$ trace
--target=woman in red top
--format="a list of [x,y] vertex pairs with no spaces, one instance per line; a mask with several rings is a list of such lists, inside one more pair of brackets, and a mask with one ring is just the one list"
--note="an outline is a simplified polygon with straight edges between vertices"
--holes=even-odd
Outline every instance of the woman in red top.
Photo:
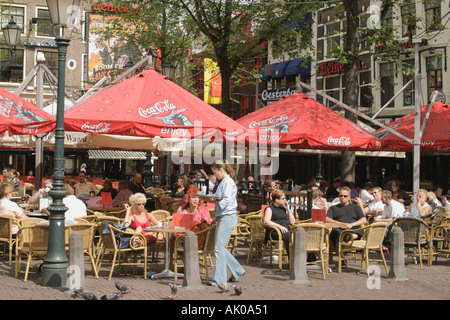
[[211,217],[209,211],[197,195],[200,191],[196,188],[192,188],[187,191],[182,203],[178,209],[177,213],[186,214],[193,214],[193,219],[194,225],[200,224],[203,219],[209,224],[211,224]]
[[157,225],[157,219],[150,213],[145,209],[145,205],[147,200],[145,195],[141,193],[137,193],[130,196],[129,200],[131,207],[127,204],[124,205],[127,210],[126,219],[125,219],[128,223],[130,228],[132,228],[136,233],[140,233],[146,237],[148,244],[156,243],[157,239],[149,232],[145,231],[145,228],[150,227],[153,223],[153,225]]

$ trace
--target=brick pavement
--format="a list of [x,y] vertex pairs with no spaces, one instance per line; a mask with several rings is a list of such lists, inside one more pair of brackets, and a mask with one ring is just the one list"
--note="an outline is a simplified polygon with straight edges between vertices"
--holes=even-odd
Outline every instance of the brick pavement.
[[[253,261],[247,265],[246,260],[247,249],[239,249],[234,252],[246,270],[246,274],[236,283],[244,288],[244,293],[240,296],[236,296],[232,291],[223,293],[216,287],[205,286],[199,290],[188,290],[180,288],[176,301],[190,300],[194,301],[217,300],[225,301],[272,300],[412,300],[431,300],[450,299],[450,260],[440,256],[438,263],[430,267],[424,264],[424,270],[420,270],[419,266],[407,259],[406,270],[408,281],[396,281],[388,278],[381,264],[381,277],[378,282],[368,278],[364,272],[359,272],[359,264],[350,261],[348,267],[339,274],[335,269],[327,275],[327,279],[323,281],[320,269],[308,271],[309,284],[292,284],[288,282],[290,274],[285,263],[283,272],[266,262],[260,267],[258,262]],[[134,288],[131,293],[122,296],[120,300],[155,300],[160,302],[167,300],[170,290],[168,285],[174,279],[150,279],[144,280],[141,275],[123,275],[116,271],[111,282],[107,281],[109,270],[106,266],[101,268],[99,278],[95,279],[92,275],[90,265],[86,259],[86,289],[99,297],[106,293],[116,291],[113,281],[117,280]],[[31,268],[28,281],[23,281],[25,265],[24,261],[18,278],[14,279],[14,266],[9,266],[6,258],[0,258],[0,300],[72,300],[70,292],[62,288],[49,288],[41,285],[41,278],[37,271],[37,263]],[[148,267],[157,272],[162,270],[164,261],[150,262]],[[184,281],[180,279],[176,282],[181,285]]]

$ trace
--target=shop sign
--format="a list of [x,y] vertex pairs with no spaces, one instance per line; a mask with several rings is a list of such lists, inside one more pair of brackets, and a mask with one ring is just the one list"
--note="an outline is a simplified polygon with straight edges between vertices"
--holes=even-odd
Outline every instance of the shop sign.
[[291,95],[296,92],[296,88],[285,88],[285,89],[265,90],[261,94],[263,102],[264,101],[273,101],[280,100],[283,96],[287,96]]

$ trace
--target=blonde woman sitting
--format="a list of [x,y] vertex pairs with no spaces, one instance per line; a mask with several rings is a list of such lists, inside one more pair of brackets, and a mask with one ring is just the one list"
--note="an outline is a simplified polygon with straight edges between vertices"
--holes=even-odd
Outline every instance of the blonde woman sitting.
[[[125,220],[128,224],[128,226],[136,232],[141,234],[145,236],[148,244],[156,243],[157,239],[149,232],[145,231],[145,228],[149,227],[152,225],[156,225],[158,221],[152,214],[145,209],[145,205],[147,200],[145,195],[142,193],[137,193],[132,195],[129,199],[130,205],[124,204],[127,211]],[[140,241],[138,237],[135,241]]]

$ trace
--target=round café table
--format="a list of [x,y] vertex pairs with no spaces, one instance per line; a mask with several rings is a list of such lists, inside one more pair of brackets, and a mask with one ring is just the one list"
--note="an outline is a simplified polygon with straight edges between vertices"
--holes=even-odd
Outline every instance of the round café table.
[[[148,232],[159,232],[166,233],[165,255],[164,264],[164,270],[161,272],[157,274],[151,275],[151,279],[165,278],[169,278],[174,277],[174,272],[169,269],[169,238],[170,240],[169,234],[181,233],[185,233],[190,230],[188,229],[183,229],[168,227],[152,227],[148,228],[143,229]],[[178,276],[183,276],[179,274]]]

